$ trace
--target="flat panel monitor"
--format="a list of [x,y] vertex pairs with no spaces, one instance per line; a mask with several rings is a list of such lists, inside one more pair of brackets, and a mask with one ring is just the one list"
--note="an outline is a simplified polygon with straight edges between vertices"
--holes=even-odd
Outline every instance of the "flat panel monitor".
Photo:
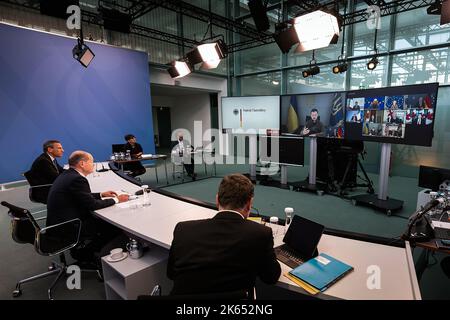
[[222,117],[222,128],[225,133],[241,134],[249,133],[249,129],[259,134],[266,134],[269,132],[278,132],[279,128],[279,115],[280,111],[279,104],[279,96],[249,96],[247,97],[223,97],[221,109]]
[[434,191],[438,191],[441,184],[446,180],[450,181],[450,169],[439,168],[435,167],[423,166],[421,164],[419,172],[419,179],[418,186],[424,188],[428,188]]
[[116,153],[125,152],[125,145],[123,144],[112,144],[112,153]]
[[300,137],[313,136],[329,138],[344,138],[344,114],[345,92],[333,92],[329,93],[321,93],[280,96],[280,135],[287,136],[296,136]]
[[396,87],[351,91],[347,92],[346,105],[346,138],[353,140],[373,141],[377,142],[423,146],[431,146],[433,133],[438,85],[436,82],[432,84],[426,84]]
[[[304,140],[302,137],[274,136],[261,136],[259,147],[260,161],[265,162],[269,162],[281,164],[300,166],[304,166]],[[273,148],[277,148],[279,152],[272,152]]]

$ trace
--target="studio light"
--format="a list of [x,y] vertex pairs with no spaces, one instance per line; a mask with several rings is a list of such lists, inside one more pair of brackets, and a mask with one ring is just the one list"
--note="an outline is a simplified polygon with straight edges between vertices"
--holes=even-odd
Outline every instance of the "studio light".
[[74,47],[72,51],[73,55],[73,58],[80,62],[83,66],[87,68],[95,56],[95,55],[91,49],[85,44],[84,43],[82,39],[78,38],[77,42],[78,42],[76,46]]
[[431,4],[430,7],[427,8],[427,14],[432,15],[440,15],[441,13],[441,9],[442,9],[440,0],[436,0],[435,3]]
[[373,56],[369,62],[367,64],[367,69],[370,70],[374,70],[377,66],[379,62],[377,56]]
[[294,27],[289,27],[284,23],[280,23],[275,25],[275,32],[272,36],[276,42],[283,54],[284,53],[288,53],[293,45],[298,43],[299,41],[297,34]]
[[168,71],[171,77],[175,79],[183,77],[187,75],[192,72],[192,69],[189,64],[184,61],[174,61],[169,64],[171,65],[168,69]]
[[336,16],[321,10],[318,10],[295,18],[294,23],[294,27],[300,44],[296,47],[296,52],[302,52],[320,48],[326,47],[331,43],[336,43],[337,37],[339,37],[339,25]]
[[302,71],[302,76],[305,78],[316,75],[320,73],[320,68],[316,65],[317,66],[313,66],[308,69]]
[[222,59],[226,57],[227,53],[226,46],[223,40],[219,39],[218,41],[212,43],[208,43],[202,44],[193,50],[187,53],[186,57],[189,64],[193,66],[198,63],[202,63],[201,69],[212,69],[217,67]]
[[337,65],[332,68],[332,72],[335,74],[346,72],[348,68],[348,64],[344,62],[345,63],[341,63]]

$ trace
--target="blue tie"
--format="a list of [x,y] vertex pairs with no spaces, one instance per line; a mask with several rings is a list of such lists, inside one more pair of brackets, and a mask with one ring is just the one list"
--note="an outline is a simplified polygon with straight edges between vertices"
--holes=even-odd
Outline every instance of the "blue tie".
[[53,161],[53,163],[57,171],[58,173],[59,171],[57,161],[55,158]]

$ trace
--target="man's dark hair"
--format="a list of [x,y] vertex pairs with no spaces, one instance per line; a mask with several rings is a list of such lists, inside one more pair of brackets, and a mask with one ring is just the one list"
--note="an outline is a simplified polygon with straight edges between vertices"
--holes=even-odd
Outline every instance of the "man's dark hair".
[[242,209],[249,200],[253,197],[254,193],[254,187],[252,183],[248,178],[241,174],[232,174],[224,177],[220,184],[218,194],[218,201],[221,207],[228,209]]
[[52,147],[53,149],[53,145],[56,143],[60,143],[60,141],[56,140],[47,140],[49,141],[45,141],[43,145],[43,152],[45,153],[49,147]]
[[85,152],[83,152],[79,151],[81,152],[76,152],[72,153],[68,160],[68,163],[70,167],[74,167],[75,166],[81,161],[88,161],[89,159],[88,154]]
[[125,141],[127,141],[133,138],[134,138],[136,137],[132,134],[128,134],[124,136]]
[[316,112],[318,113],[318,109],[316,108],[312,108],[314,109],[311,109],[310,113],[315,112]]

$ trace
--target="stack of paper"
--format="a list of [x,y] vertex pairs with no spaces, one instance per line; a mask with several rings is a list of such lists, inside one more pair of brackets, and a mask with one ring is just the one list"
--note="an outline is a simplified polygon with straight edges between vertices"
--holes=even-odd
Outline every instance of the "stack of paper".
[[311,294],[316,294],[324,291],[348,273],[354,268],[326,254],[323,253],[318,256],[305,262],[296,268],[285,274],[285,276]]

